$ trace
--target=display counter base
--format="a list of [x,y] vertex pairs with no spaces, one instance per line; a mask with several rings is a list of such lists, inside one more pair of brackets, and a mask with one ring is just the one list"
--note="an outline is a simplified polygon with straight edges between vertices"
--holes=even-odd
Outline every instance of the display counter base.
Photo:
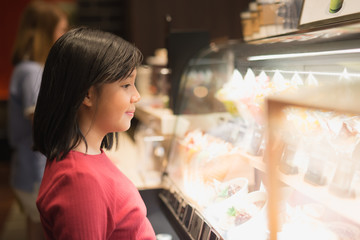
[[169,234],[172,236],[172,240],[186,240],[190,239],[181,227],[180,227],[175,218],[160,199],[159,194],[163,189],[147,189],[145,190],[141,190],[139,191],[144,201],[147,208],[147,214],[148,218],[152,225],[156,234]]
[[140,193],[147,207],[148,217],[157,235],[163,233],[172,235],[172,240],[195,240],[199,239],[204,240],[222,240],[221,236],[206,222],[199,212],[178,193],[172,192],[168,190],[160,188],[154,189],[140,190]]

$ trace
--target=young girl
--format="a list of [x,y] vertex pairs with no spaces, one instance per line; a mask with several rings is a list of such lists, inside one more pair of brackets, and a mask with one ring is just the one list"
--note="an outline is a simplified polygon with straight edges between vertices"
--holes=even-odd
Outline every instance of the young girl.
[[38,211],[36,207],[36,200],[46,161],[45,156],[32,150],[33,143],[32,138],[32,119],[39,90],[44,63],[51,47],[58,38],[67,30],[68,22],[66,14],[58,7],[54,4],[40,1],[36,1],[29,4],[24,10],[16,38],[12,60],[14,67],[10,84],[10,93],[8,109],[9,137],[10,144],[13,149],[12,158],[11,184],[25,214],[27,219],[27,239],[34,240],[44,239],[43,232]]
[[141,98],[135,86],[136,68],[142,61],[142,56],[139,50],[121,38],[109,33],[85,28],[79,28],[70,31],[61,37],[53,46],[46,61],[39,95],[34,116],[34,146],[48,158],[37,202],[37,204],[47,239],[78,239],[90,240],[109,239],[156,239],[152,226],[146,216],[146,208],[136,187],[117,168],[107,157],[102,148],[110,149],[116,142],[117,135],[113,132],[127,131],[135,111],[135,105]]

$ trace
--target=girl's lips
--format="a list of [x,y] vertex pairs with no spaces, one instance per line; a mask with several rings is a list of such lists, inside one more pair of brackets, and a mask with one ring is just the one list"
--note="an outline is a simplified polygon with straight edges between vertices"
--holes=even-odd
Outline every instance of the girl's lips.
[[125,112],[125,114],[127,114],[129,116],[134,116],[134,111],[128,111],[130,112]]

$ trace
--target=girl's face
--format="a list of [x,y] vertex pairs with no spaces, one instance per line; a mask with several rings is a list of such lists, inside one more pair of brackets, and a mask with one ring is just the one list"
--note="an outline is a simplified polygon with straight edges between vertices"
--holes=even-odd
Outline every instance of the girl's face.
[[140,95],[135,86],[136,68],[130,76],[126,79],[121,80],[111,83],[103,85],[100,91],[95,119],[95,127],[103,133],[117,132],[124,131],[128,130],[131,124],[131,120],[134,116],[135,109],[135,105],[140,99]]

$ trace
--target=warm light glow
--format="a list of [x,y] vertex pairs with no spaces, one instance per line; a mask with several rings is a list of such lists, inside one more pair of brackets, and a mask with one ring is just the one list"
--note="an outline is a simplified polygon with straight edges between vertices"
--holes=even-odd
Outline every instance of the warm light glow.
[[145,142],[159,142],[164,141],[165,137],[164,139],[164,136],[145,136],[144,139]]
[[278,91],[282,91],[286,89],[287,87],[287,82],[280,72],[279,71],[275,71],[275,73],[272,79],[272,81],[277,92]]
[[299,53],[281,54],[263,55],[255,56],[251,56],[246,59],[249,61],[259,61],[264,60],[283,59],[295,58],[306,57],[323,56],[330,55],[349,54],[360,53],[360,48],[356,48],[358,49],[349,49],[330,51],[315,52]]
[[170,73],[170,70],[167,68],[162,68],[160,71],[161,74],[166,75]]
[[233,72],[231,79],[231,83],[233,81],[237,82],[238,81],[243,80],[243,78],[240,72],[239,72],[236,68]]
[[349,80],[350,78],[349,73],[348,73],[346,68],[345,68],[340,77],[340,80]]
[[[345,70],[342,72],[336,72],[338,73],[332,72],[325,72],[307,71],[300,71],[282,70],[263,70],[266,72],[279,72],[283,74],[293,74],[298,73],[296,74],[306,75],[311,74],[315,76],[317,75],[320,76],[337,76],[342,77],[344,76],[344,72]],[[346,76],[350,78],[351,77],[356,77],[360,78],[360,73],[350,73],[346,71]]]
[[268,78],[265,72],[263,71],[262,70],[258,77],[258,81],[262,83],[269,81],[268,80]]
[[245,81],[254,82],[255,82],[255,75],[253,71],[249,68],[248,68],[244,78]]
[[199,98],[203,98],[207,96],[208,94],[208,89],[206,87],[202,86],[198,86],[196,87],[195,87],[193,91],[195,96]]
[[295,72],[295,73],[291,79],[291,84],[296,86],[300,85],[304,85],[303,81],[302,80],[297,72]]

